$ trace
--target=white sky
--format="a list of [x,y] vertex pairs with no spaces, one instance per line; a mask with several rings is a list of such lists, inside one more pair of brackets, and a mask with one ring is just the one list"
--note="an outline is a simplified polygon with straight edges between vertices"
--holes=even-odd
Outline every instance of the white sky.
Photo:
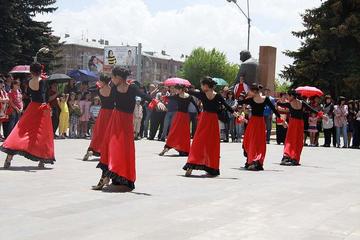
[[[38,16],[38,19],[51,21],[55,34],[60,35],[68,33],[74,38],[80,39],[82,34],[87,35],[89,39],[98,39],[102,38],[110,40],[110,45],[118,45],[123,44],[135,45],[139,42],[143,43],[144,50],[152,50],[157,51],[166,50],[170,55],[179,56],[183,53],[188,55],[192,49],[201,46],[208,49],[214,47],[226,53],[230,62],[239,63],[238,55],[241,50],[246,49],[247,39],[247,23],[245,18],[236,7],[224,0],[102,0],[58,0],[57,4],[59,8],[54,14],[43,16]],[[321,0],[250,0],[252,24],[250,49],[254,57],[258,59],[258,50],[260,45],[266,45],[278,47],[277,64],[278,74],[285,64],[290,64],[292,60],[283,55],[282,51],[289,49],[297,49],[300,45],[300,41],[291,35],[291,31],[302,29],[300,14],[308,8],[316,7],[321,4]],[[238,0],[239,5],[246,11],[246,0]]]

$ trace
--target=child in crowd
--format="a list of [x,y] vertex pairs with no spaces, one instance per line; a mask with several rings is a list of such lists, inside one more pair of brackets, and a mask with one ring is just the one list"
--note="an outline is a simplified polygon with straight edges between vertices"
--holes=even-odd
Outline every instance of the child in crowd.
[[141,123],[143,116],[143,109],[141,103],[141,99],[140,97],[136,97],[136,103],[134,111],[134,136],[135,140],[139,140],[140,139],[139,135],[140,131]]
[[79,119],[81,115],[81,111],[80,108],[79,103],[76,99],[76,94],[73,92],[71,92],[70,95],[69,103],[70,115],[70,127],[69,134],[70,138],[76,138],[78,137],[78,133]]
[[57,101],[60,109],[59,124],[59,134],[61,139],[65,139],[67,131],[69,127],[69,110],[67,102],[68,102],[69,96],[68,94],[64,94],[64,93],[60,95],[60,98],[57,98]]
[[86,136],[88,127],[88,125],[90,118],[90,107],[92,103],[90,100],[91,98],[91,94],[88,92],[86,92],[80,101],[79,105],[81,110],[81,113],[79,131],[80,138],[84,138],[88,137]]
[[248,121],[245,117],[245,106],[240,106],[242,105],[238,106],[236,110],[239,116],[240,117],[236,118],[235,123],[236,137],[237,135],[236,142],[242,143],[241,142],[241,141],[243,134],[245,130],[245,125]]
[[311,113],[310,117],[308,119],[308,130],[310,137],[310,141],[311,145],[309,146],[315,146],[316,144],[316,135],[318,131],[317,127],[317,123],[319,119],[317,116],[317,113]]
[[93,100],[93,104],[90,107],[90,135],[92,135],[92,130],[100,111],[101,107],[100,103],[100,99],[97,95]]

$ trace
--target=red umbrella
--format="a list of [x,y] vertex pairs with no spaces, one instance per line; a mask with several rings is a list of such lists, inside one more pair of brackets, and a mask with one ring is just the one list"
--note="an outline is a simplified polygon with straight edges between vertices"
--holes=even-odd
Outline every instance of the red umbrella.
[[19,66],[15,66],[10,72],[11,73],[30,73],[30,66],[28,65],[17,65]]
[[179,78],[170,78],[166,80],[165,79],[164,85],[167,86],[173,86],[178,85],[191,86],[191,83],[187,80]]
[[319,89],[315,87],[305,86],[303,87],[299,87],[295,89],[296,92],[302,96],[307,97],[312,97],[319,96],[319,97],[324,95],[324,93]]

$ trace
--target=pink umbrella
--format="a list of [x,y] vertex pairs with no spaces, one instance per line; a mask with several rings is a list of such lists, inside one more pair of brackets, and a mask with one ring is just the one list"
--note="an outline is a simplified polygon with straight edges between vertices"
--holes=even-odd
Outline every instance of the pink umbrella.
[[296,92],[302,96],[307,97],[312,97],[319,96],[319,97],[324,95],[324,93],[319,89],[315,87],[307,86],[303,86],[305,87],[299,87],[295,89]]
[[19,66],[15,66],[10,72],[11,73],[30,73],[30,66],[28,65],[17,65]]
[[191,86],[191,83],[187,80],[179,78],[170,78],[166,80],[165,79],[164,85],[167,86],[173,86],[178,85]]

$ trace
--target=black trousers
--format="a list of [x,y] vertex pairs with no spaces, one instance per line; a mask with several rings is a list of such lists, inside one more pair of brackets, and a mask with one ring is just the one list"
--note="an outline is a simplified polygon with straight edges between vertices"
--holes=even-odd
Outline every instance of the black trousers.
[[156,134],[158,131],[159,129],[158,138],[160,140],[163,129],[166,112],[163,112],[153,111],[151,116],[150,125],[150,134],[149,139],[153,140],[155,138]]
[[283,127],[285,126],[280,125],[276,125],[276,138],[277,144],[285,143],[286,136],[287,132],[287,128]]
[[2,124],[4,137],[6,139],[10,134],[12,129],[10,129],[10,124],[7,120],[7,122],[3,122]]
[[331,129],[324,129],[324,136],[325,140],[324,145],[328,146],[332,145],[331,144],[332,135],[334,135],[334,128],[329,128]]
[[53,129],[54,135],[59,125],[59,119],[60,111],[58,107],[52,107],[52,119]]
[[352,146],[355,147],[359,147],[360,145],[360,121],[354,121],[353,142]]

